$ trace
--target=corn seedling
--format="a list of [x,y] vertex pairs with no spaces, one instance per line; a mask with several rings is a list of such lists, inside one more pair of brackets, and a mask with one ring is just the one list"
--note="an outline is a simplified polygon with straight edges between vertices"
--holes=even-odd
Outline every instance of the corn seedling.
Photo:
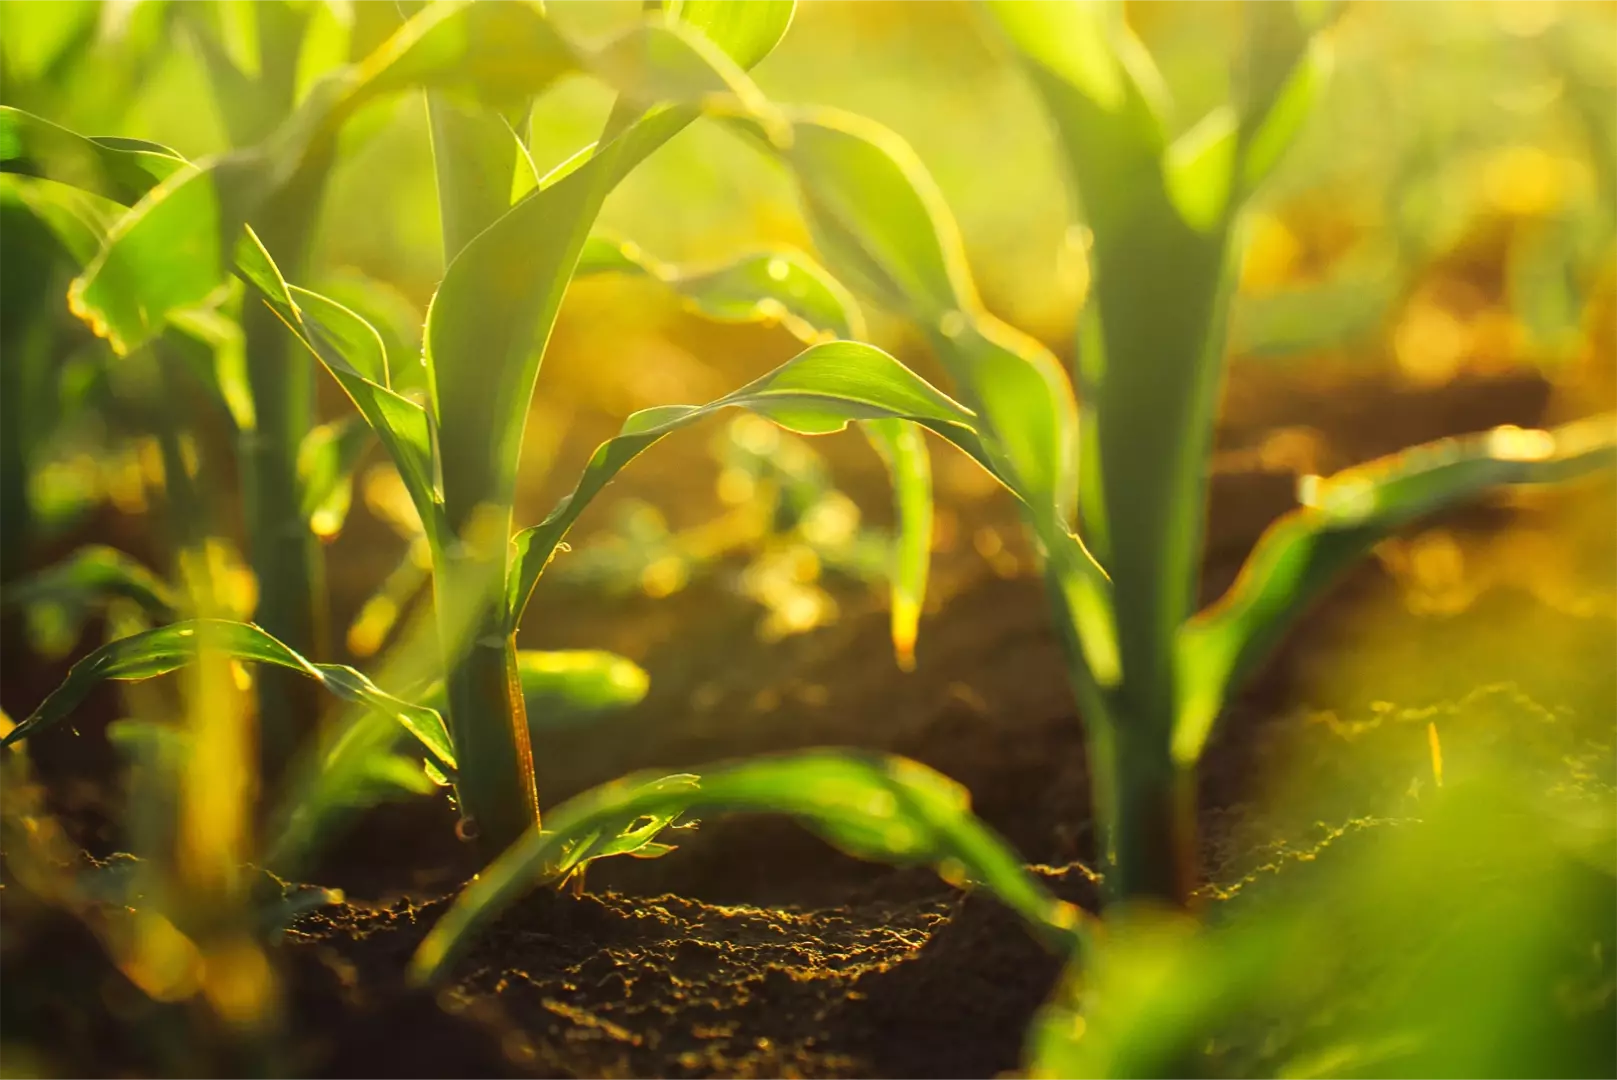
[[926,331],[958,390],[980,461],[1016,495],[1045,562],[1045,579],[1094,763],[1097,820],[1104,826],[1110,895],[1188,905],[1195,874],[1194,770],[1222,706],[1308,607],[1343,570],[1400,527],[1500,485],[1554,482],[1612,463],[1617,437],[1610,416],[1543,431],[1507,428],[1435,443],[1301,484],[1299,508],[1272,524],[1226,595],[1202,612],[1194,612],[1212,431],[1224,369],[1225,327],[1238,255],[1242,209],[1291,141],[1326,77],[1327,41],[1313,31],[1314,5],[1254,4],[1243,9],[1248,47],[1240,97],[1171,140],[1164,121],[1165,91],[1149,57],[1112,4],[988,4],[1053,116],[1092,243],[1090,295],[1082,312],[1072,381],[1048,351],[982,310],[949,209],[913,152],[893,134],[860,118],[823,110],[789,112],[793,139],[775,153],[796,176],[811,229],[831,271]]
[[[684,3],[598,45],[566,40],[536,5],[446,4],[425,7],[366,59],[323,80],[290,120],[257,145],[194,165],[152,145],[82,138],[25,113],[4,111],[6,170],[56,182],[50,212],[71,218],[82,194],[124,205],[69,293],[73,308],[121,354],[143,347],[216,293],[232,268],[253,302],[271,310],[335,377],[391,458],[424,529],[433,571],[441,691],[397,676],[421,668],[420,646],[395,648],[375,681],[348,667],[313,663],[257,626],[211,618],[172,623],[97,649],[7,740],[13,741],[65,717],[91,687],[107,679],[140,679],[192,663],[200,636],[233,659],[294,671],[367,711],[335,729],[291,774],[268,852],[274,866],[295,865],[333,814],[383,784],[411,788],[389,751],[399,724],[429,753],[429,775],[453,781],[467,828],[492,852],[508,849],[500,889],[473,891],[433,945],[441,957],[517,885],[572,876],[591,858],[665,851],[656,836],[682,812],[704,806],[792,812],[859,855],[934,863],[947,878],[982,880],[1064,943],[1077,915],[1030,881],[1004,846],[966,812],[960,790],[912,763],[822,754],[719,768],[711,780],[630,781],[580,798],[553,829],[540,830],[523,685],[566,677],[568,699],[580,699],[578,674],[601,669],[596,657],[563,672],[524,662],[513,637],[536,581],[577,516],[622,466],[668,432],[731,408],[746,408],[799,433],[825,434],[857,421],[887,461],[896,486],[901,538],[894,562],[894,645],[906,659],[918,619],[931,521],[923,425],[984,456],[967,411],[875,348],[833,338],[861,331],[847,293],[806,258],[774,251],[699,273],[667,267],[621,241],[589,235],[604,196],[639,161],[705,110],[742,117],[767,139],[781,135],[780,120],[743,74],[785,33],[791,3]],[[574,493],[541,524],[509,540],[516,465],[544,346],[568,281],[578,272],[620,272],[656,277],[716,319],[777,321],[816,343],[790,362],[712,405],[644,410],[596,454]],[[392,390],[390,360],[375,329],[340,303],[288,283],[251,222],[320,164],[343,120],[370,98],[416,85],[428,88],[448,268],[427,316],[423,354],[428,393],[424,403]],[[534,97],[559,77],[580,70],[600,77],[621,94],[600,140],[510,202],[527,155],[514,133]],[[640,693],[615,667],[604,683],[607,698]],[[611,791],[658,797],[601,803]],[[417,972],[439,968],[428,951]],[[345,445],[329,431],[320,446]]]

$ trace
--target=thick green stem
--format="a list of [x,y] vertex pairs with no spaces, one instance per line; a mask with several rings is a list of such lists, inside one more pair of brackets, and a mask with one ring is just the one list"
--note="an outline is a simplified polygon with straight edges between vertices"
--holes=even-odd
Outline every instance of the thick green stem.
[[[455,551],[442,553],[434,574],[437,608],[444,663],[450,726],[458,765],[457,794],[465,823],[462,830],[491,858],[504,850],[528,829],[539,826],[539,808],[526,713],[516,661],[515,639],[506,628],[504,608],[494,600],[501,593],[477,584],[504,580],[502,559],[465,551],[476,546],[460,544]],[[479,610],[467,611],[466,604],[475,604]]]
[[1072,689],[1088,736],[1092,810],[1098,834],[1109,902],[1148,900],[1187,910],[1198,879],[1194,768],[1179,766],[1171,755],[1170,725],[1137,723],[1141,718],[1118,713],[1118,696],[1105,693],[1095,683],[1083,658],[1076,621],[1054,569],[1046,568],[1046,592],[1060,637]]
[[1105,872],[1109,902],[1150,900],[1181,909],[1189,909],[1197,878],[1195,795],[1195,768],[1177,765],[1169,751],[1169,740],[1143,724],[1131,723],[1128,718],[1108,718],[1089,723],[1089,749],[1094,803],[1104,840],[1108,865]]

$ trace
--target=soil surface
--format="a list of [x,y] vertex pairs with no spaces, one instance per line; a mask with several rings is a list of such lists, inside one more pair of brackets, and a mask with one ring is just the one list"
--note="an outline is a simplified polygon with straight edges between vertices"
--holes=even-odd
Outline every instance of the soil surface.
[[[990,1076],[1018,1068],[1026,1023],[1051,990],[1060,964],[986,894],[962,894],[922,871],[898,871],[843,856],[782,819],[707,819],[663,860],[609,860],[591,868],[585,896],[538,890],[487,931],[436,992],[404,990],[401,976],[412,950],[477,863],[454,839],[454,811],[440,798],[387,806],[367,815],[307,878],[345,890],[348,901],[303,915],[285,935],[287,1030],[298,1037],[270,1048],[278,1071],[335,1076]],[[664,600],[582,598],[547,580],[530,610],[523,646],[614,648],[652,674],[650,697],[630,712],[548,738],[536,765],[546,806],[633,769],[685,769],[720,759],[812,746],[853,745],[910,755],[962,782],[977,812],[1018,849],[1061,896],[1093,908],[1097,898],[1084,745],[1037,579],[1007,503],[993,493],[946,491],[943,513],[967,522],[962,539],[940,553],[915,672],[899,673],[892,660],[883,601],[857,586],[838,591],[843,616],[829,627],[769,645],[756,639],[757,611],[727,592],[722,574]],[[1540,591],[1481,587],[1473,600],[1440,617],[1411,615],[1410,580],[1386,557],[1352,573],[1229,710],[1208,753],[1201,788],[1204,872],[1216,886],[1237,883],[1315,821],[1364,809],[1305,801],[1286,819],[1261,809],[1283,775],[1341,779],[1343,736],[1319,716],[1404,692],[1322,678],[1345,655],[1386,656],[1365,678],[1410,665],[1383,637],[1438,651],[1459,641],[1492,666],[1430,681],[1428,699],[1447,702],[1502,681],[1535,700],[1574,706],[1617,699],[1610,672],[1613,621],[1560,611]],[[1420,393],[1360,376],[1231,389],[1213,494],[1205,593],[1221,592],[1264,525],[1288,507],[1296,472],[1335,468],[1418,441],[1504,423],[1537,424],[1551,406],[1549,386],[1532,376],[1475,379]],[[174,1071],[131,1026],[138,997],[73,920],[30,909],[33,933],[7,941],[7,981],[41,988],[0,1002],[5,1037],[25,1040],[65,1075]],[[92,708],[74,738],[39,739],[33,759],[75,841],[97,856],[117,847],[106,808],[109,768]],[[1559,529],[1570,507],[1612,505],[1608,486],[1544,503],[1472,510],[1438,523],[1474,567],[1522,528]],[[1509,648],[1485,645],[1486,630],[1504,624],[1550,636],[1560,667],[1513,666]],[[624,478],[626,493],[712,484],[701,462],[675,457]],[[26,714],[60,669],[17,672],[13,652],[3,702],[12,715]],[[986,523],[998,529],[1013,560],[988,564],[969,537]],[[1596,564],[1611,534],[1608,520],[1593,529]],[[1565,701],[1564,671],[1578,671],[1575,701]],[[20,910],[8,886],[8,919]]]

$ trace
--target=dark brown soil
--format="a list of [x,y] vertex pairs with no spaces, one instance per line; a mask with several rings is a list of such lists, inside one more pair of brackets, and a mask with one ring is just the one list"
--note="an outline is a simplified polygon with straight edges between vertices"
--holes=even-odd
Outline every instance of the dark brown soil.
[[[986,895],[956,893],[931,876],[847,859],[783,820],[708,819],[669,858],[592,866],[587,896],[537,891],[484,935],[437,992],[404,990],[401,976],[412,950],[476,863],[453,839],[453,813],[444,800],[419,800],[370,813],[309,877],[347,890],[351,901],[302,917],[285,939],[289,1039],[269,1048],[275,1071],[337,1076],[988,1076],[1017,1068],[1026,1023],[1052,986],[1060,964]],[[966,541],[941,554],[914,673],[893,666],[881,598],[845,588],[837,624],[769,646],[756,641],[755,614],[714,579],[666,600],[585,601],[547,582],[530,611],[524,646],[617,648],[651,671],[652,693],[638,709],[547,740],[536,766],[546,805],[636,768],[678,769],[756,753],[841,743],[908,754],[956,778],[972,792],[974,808],[1071,901],[1096,904],[1084,747],[1038,585],[1002,500],[953,494],[968,527],[996,524],[1022,560],[1009,578],[992,572]],[[1285,466],[1259,466],[1253,454],[1282,421],[1264,403],[1278,400],[1319,429],[1294,444],[1330,469],[1425,438],[1542,417],[1549,388],[1536,378],[1464,381],[1424,397],[1371,381],[1319,380],[1232,398],[1213,504],[1205,592],[1220,592],[1261,529],[1288,506],[1293,477]],[[1228,713],[1207,760],[1202,791],[1205,867],[1214,881],[1238,880],[1291,825],[1253,813],[1284,766],[1321,776],[1344,768],[1335,734],[1305,719],[1308,706],[1351,707],[1351,695],[1317,698],[1317,673],[1361,646],[1371,614],[1403,609],[1401,586],[1376,562],[1355,571]],[[1433,648],[1504,622],[1559,635],[1560,663],[1541,677],[1497,649],[1486,677],[1432,685],[1433,700],[1452,700],[1478,684],[1514,679],[1526,694],[1557,703],[1566,670],[1583,671],[1573,704],[1612,700],[1609,621],[1579,622],[1520,592],[1493,592],[1438,628],[1408,617],[1391,630]],[[0,1005],[6,1039],[22,1036],[67,1074],[163,1071],[106,1001],[126,998],[110,990],[85,1003],[80,983],[54,981],[24,1004],[13,989]],[[86,848],[111,846],[96,775],[42,738],[35,759]],[[12,986],[68,956],[82,969],[95,941],[44,916],[44,931],[6,956]],[[1532,509],[1470,511],[1444,524],[1480,547],[1511,523],[1564,517],[1564,502]],[[690,459],[625,481],[626,490],[654,490],[682,467],[688,487],[711,483]],[[16,716],[56,671],[14,680],[9,669],[4,703]],[[1298,821],[1343,810],[1308,803]],[[93,985],[118,983],[104,962]],[[1570,497],[1611,503],[1610,490]]]

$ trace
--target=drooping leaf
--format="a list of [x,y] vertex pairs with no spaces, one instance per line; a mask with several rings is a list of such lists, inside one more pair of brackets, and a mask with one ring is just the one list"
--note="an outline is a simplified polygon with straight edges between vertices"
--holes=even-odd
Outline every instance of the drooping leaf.
[[912,149],[898,135],[865,119],[830,109],[788,111],[793,133],[790,146],[776,151],[798,180],[805,212],[821,253],[835,275],[914,322],[931,336],[963,402],[979,414],[987,447],[1008,483],[1037,514],[1067,521],[1076,491],[1077,408],[1059,362],[1037,342],[992,317],[983,308],[970,274],[957,224],[934,181]]
[[667,285],[707,318],[722,322],[777,322],[806,344],[814,344],[829,335],[846,339],[863,338],[863,319],[852,296],[822,268],[801,253],[786,249],[752,253],[715,267],[700,270],[667,264],[643,251],[638,245],[595,233],[589,237],[580,255],[575,277],[614,272],[647,277]]
[[916,425],[897,420],[864,421],[860,426],[883,460],[893,488],[897,533],[890,570],[890,633],[900,668],[912,671],[920,618],[925,599],[932,546],[934,509],[932,494],[930,460],[922,432]]
[[[863,318],[852,295],[822,268],[802,254],[789,250],[753,253],[711,270],[698,271],[665,264],[631,243],[593,233],[584,246],[575,276],[614,272],[649,277],[675,289],[702,315],[720,322],[777,322],[808,345],[832,336],[852,340],[864,338]],[[900,421],[866,421],[859,426],[883,460],[893,485],[897,531],[891,577],[892,638],[901,667],[912,667],[917,628],[925,594],[931,550],[933,512],[929,457],[920,430]]]
[[993,471],[974,426],[974,415],[876,347],[851,342],[834,342],[812,347],[749,385],[703,406],[665,406],[640,411],[627,418],[620,434],[597,448],[577,485],[538,526],[525,530],[516,537],[517,556],[509,582],[510,624],[515,627],[541,572],[579,513],[629,461],[667,434],[727,408],[747,408],[798,434],[824,434],[842,430],[850,421],[896,419],[913,421],[941,435]]
[[99,683],[109,680],[137,681],[170,672],[196,661],[200,648],[224,653],[236,661],[266,664],[301,672],[340,698],[363,705],[392,718],[416,737],[438,760],[453,769],[454,761],[447,732],[438,713],[383,693],[364,674],[343,665],[313,664],[253,624],[206,618],[175,623],[108,643],[74,665],[65,681],[0,742],[1,748],[65,719]]
[[169,622],[179,617],[182,605],[174,591],[143,564],[123,552],[101,545],[92,545],[79,549],[62,561],[11,584],[2,593],[6,607],[46,603],[62,605],[82,617],[108,599],[119,597],[135,601],[154,621]]
[[1181,698],[1173,739],[1174,754],[1182,761],[1195,761],[1229,692],[1262,661],[1305,609],[1348,567],[1377,543],[1405,524],[1470,499],[1496,486],[1551,483],[1617,464],[1617,415],[1607,414],[1546,430],[1524,430],[1509,426],[1414,447],[1328,477],[1305,479],[1300,495],[1303,506],[1279,519],[1263,534],[1235,582],[1220,600],[1188,622],[1178,638],[1176,659]]
[[188,165],[183,157],[161,145],[131,139],[87,138],[37,116],[9,106],[0,106],[0,172],[38,177],[80,189],[124,205],[133,205],[157,184]]
[[627,834],[634,842],[643,839],[646,824],[707,811],[743,811],[790,815],[840,849],[858,857],[907,865],[932,865],[948,880],[977,882],[1022,916],[1044,940],[1060,950],[1074,946],[1083,913],[1052,896],[1029,875],[1010,848],[970,812],[967,792],[951,780],[910,759],[848,751],[819,750],[712,766],[695,776],[634,775],[583,793],[550,813],[548,831],[528,833],[471,883],[423,942],[411,964],[412,980],[426,983],[443,973],[472,934],[534,885],[566,875],[578,864],[578,848]]

